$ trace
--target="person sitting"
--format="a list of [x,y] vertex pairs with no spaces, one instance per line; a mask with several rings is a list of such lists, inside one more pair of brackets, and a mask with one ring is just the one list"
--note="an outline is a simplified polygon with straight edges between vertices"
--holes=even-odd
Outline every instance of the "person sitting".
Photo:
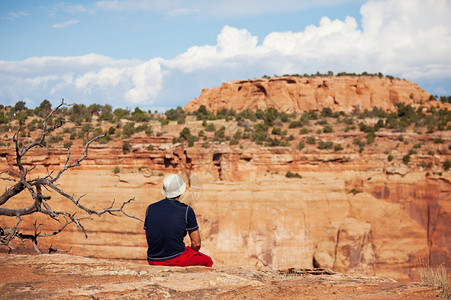
[[[180,266],[192,266],[196,265],[210,267],[213,265],[212,259],[199,251],[201,247],[201,239],[199,229],[194,211],[189,205],[180,202],[180,196],[186,191],[186,184],[178,174],[172,174],[164,178],[163,184],[162,193],[166,198],[155,203],[151,204],[147,207],[144,227],[148,245],[147,258],[149,265]],[[184,239],[188,232],[191,243],[191,247],[185,246]]]

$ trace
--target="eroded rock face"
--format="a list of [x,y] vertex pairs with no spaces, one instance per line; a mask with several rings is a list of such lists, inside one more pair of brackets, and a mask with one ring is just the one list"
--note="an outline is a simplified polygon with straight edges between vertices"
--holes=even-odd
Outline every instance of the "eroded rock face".
[[[314,259],[320,266],[342,271],[350,271],[401,279],[417,278],[416,266],[419,259],[428,259],[437,264],[443,263],[448,266],[451,259],[451,246],[449,242],[451,223],[451,172],[427,176],[424,171],[412,166],[409,172],[387,172],[389,163],[376,152],[360,154],[350,150],[339,153],[308,149],[301,153],[288,148],[248,147],[244,150],[223,145],[208,150],[200,147],[186,148],[171,148],[151,151],[143,149],[126,154],[121,153],[121,143],[105,146],[94,146],[83,165],[68,172],[60,179],[60,184],[69,194],[86,195],[81,200],[85,206],[97,209],[109,206],[113,198],[118,202],[135,199],[126,209],[128,213],[143,218],[147,205],[162,199],[161,190],[164,174],[181,173],[187,180],[189,188],[181,200],[193,206],[198,218],[203,242],[202,250],[213,258],[217,266],[232,265],[264,266],[273,268],[312,267]],[[100,219],[94,216],[94,220],[85,220],[84,224],[88,231],[88,240],[74,225],[50,240],[42,239],[39,245],[42,249],[52,248],[71,249],[71,254],[94,257],[146,262],[146,241],[141,222],[123,217],[104,216]],[[31,176],[44,176],[48,170],[59,169],[64,165],[66,153],[63,149],[50,151],[42,148],[34,152],[39,161],[29,161],[38,164]],[[50,191],[52,209],[65,209],[76,210]],[[57,229],[59,224],[49,219],[38,218],[37,224],[44,223],[40,228],[43,232]],[[33,232],[34,216],[23,216],[24,231]],[[6,151],[0,157],[5,165],[13,163],[14,153]],[[22,193],[11,205],[29,204],[27,193]],[[15,244],[18,253],[33,252],[32,247]],[[301,174],[303,178],[288,178],[284,175],[289,171]],[[6,224],[14,225],[16,220],[1,218],[2,227]],[[112,171],[117,165],[122,170],[116,174]],[[77,152],[75,147],[72,153],[76,158]],[[4,189],[5,181],[0,188]]]
[[302,112],[312,110],[320,111],[324,108],[328,108],[350,112],[355,109],[371,109],[376,106],[386,110],[392,110],[395,103],[413,104],[427,101],[431,95],[413,83],[405,80],[364,76],[341,76],[339,77],[279,77],[268,79],[243,80],[224,83],[219,87],[211,89],[203,89],[201,95],[188,103],[185,107],[185,111],[190,112],[197,110],[200,105],[205,105],[208,110],[216,112],[222,109],[233,109],[238,112],[248,109],[254,110],[259,109],[266,110],[271,107],[284,112]]
[[368,223],[360,222],[352,218],[346,218],[341,225],[336,222],[332,222],[325,232],[316,248],[314,256],[314,263],[315,267],[326,268],[337,270],[355,271],[360,272],[363,270],[367,272],[372,272],[374,264],[376,261],[373,249],[376,246],[372,243],[371,232],[371,225]]

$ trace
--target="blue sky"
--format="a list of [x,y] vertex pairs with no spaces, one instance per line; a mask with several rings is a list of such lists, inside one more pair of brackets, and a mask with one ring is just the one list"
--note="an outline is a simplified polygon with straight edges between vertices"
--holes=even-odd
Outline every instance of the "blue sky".
[[132,109],[136,107],[161,111],[185,104],[198,96],[203,88],[213,88],[227,81],[260,77],[264,75],[327,72],[380,72],[413,81],[434,95],[451,95],[451,0],[320,0],[314,1],[292,0],[227,0],[139,0],[65,1],[1,0],[0,6],[0,104],[13,105],[18,101],[26,101],[28,107],[35,107],[46,98],[56,105],[63,97],[68,102],[88,104],[97,103]]

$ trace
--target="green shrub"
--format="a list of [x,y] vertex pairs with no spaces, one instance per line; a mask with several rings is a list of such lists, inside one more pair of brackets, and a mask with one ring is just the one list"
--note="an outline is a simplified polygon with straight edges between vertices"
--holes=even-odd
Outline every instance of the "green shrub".
[[288,171],[285,176],[288,178],[302,178],[302,176],[301,175],[297,173],[293,173],[290,171]]
[[278,127],[274,127],[272,130],[271,134],[276,135],[282,135],[282,133],[283,135],[282,128]]
[[323,119],[318,121],[315,123],[318,125],[324,125],[328,124],[327,119]]
[[413,146],[414,149],[418,149],[422,147],[420,146],[424,145],[422,143],[418,143]]
[[131,111],[120,108],[116,108],[118,109],[115,109],[113,113],[119,120],[124,118],[130,114],[130,112]]
[[74,122],[76,124],[80,124],[83,122],[90,122],[92,117],[91,118],[91,114],[84,104],[75,104],[69,109],[70,115],[70,121]]
[[193,112],[193,115],[195,115],[197,120],[212,120],[216,119],[212,112],[208,111],[205,105],[201,105],[197,110]]
[[180,119],[184,119],[185,117],[185,113],[183,109],[179,106],[175,109],[170,109],[165,112],[166,118],[171,121],[176,121]]
[[350,117],[347,117],[343,119],[343,123],[345,123],[347,125],[353,125],[354,121],[354,118]]
[[447,159],[446,160],[443,164],[443,168],[446,172],[447,171],[451,168],[451,161]]
[[110,135],[114,135],[116,133],[116,129],[112,126],[108,129],[108,134]]
[[362,122],[360,122],[359,127],[360,127],[360,131],[367,133],[372,132],[374,132],[375,131],[373,127],[369,125],[367,125]]
[[188,143],[188,147],[190,147],[194,146],[194,141],[195,143],[198,139],[199,138],[191,134],[190,130],[188,127],[184,127],[180,133],[179,135],[179,139],[178,139],[174,137],[173,139],[173,143],[177,142],[178,141],[184,143],[182,142],[187,141]]
[[221,140],[225,139],[225,128],[226,130],[225,126],[222,126],[219,130],[215,131],[214,136],[216,140]]
[[205,131],[210,132],[214,132],[216,129],[215,125],[212,123],[208,123],[205,127]]
[[129,141],[125,141],[122,146],[123,155],[124,154],[129,153],[131,150],[131,146]]
[[333,132],[333,129],[331,125],[327,125],[323,127],[323,133],[329,133]]
[[289,128],[296,128],[301,127],[303,126],[301,121],[291,121],[289,125]]
[[375,132],[369,132],[367,135],[367,143],[368,145],[374,143],[376,136]]
[[[303,135],[309,133],[309,129],[307,128],[301,128],[300,133],[301,134]],[[450,146],[451,148],[451,145]]]
[[305,148],[305,144],[304,141],[300,141],[298,145],[298,148],[299,150],[303,150]]
[[310,136],[308,137],[306,142],[309,144],[314,145],[316,144],[316,138],[314,136]]
[[343,150],[343,147],[339,144],[338,144],[334,146],[334,151],[339,151]]
[[355,189],[353,189],[348,192],[349,193],[355,195],[359,193],[361,193],[363,192]]
[[125,124],[122,129],[122,135],[124,138],[128,138],[132,136],[136,131],[135,127],[135,123],[131,122],[126,124]]
[[252,135],[252,141],[253,141],[260,145],[268,139],[268,125],[267,125],[263,123],[259,123],[255,125],[254,126],[254,131]]
[[319,141],[318,144],[318,149],[322,150],[325,149],[332,149],[334,145],[335,144],[331,141],[325,141],[327,142],[322,141]]
[[113,173],[116,174],[120,173],[120,169],[117,165],[113,170]]
[[229,144],[232,145],[236,145],[240,142],[237,141],[239,140],[234,139],[230,140]]
[[135,122],[147,122],[151,119],[147,112],[141,110],[140,108],[136,107],[134,111],[135,112],[132,112],[129,118],[131,120]]
[[64,144],[64,148],[70,148],[73,144],[73,142],[71,141],[66,142]]
[[361,148],[363,148],[365,145],[365,143],[358,138],[356,138],[353,140],[353,144],[360,147]]
[[322,109],[321,114],[322,117],[332,117],[333,112],[332,112],[331,108],[326,107]]
[[417,153],[417,151],[413,149],[409,150],[409,153],[407,154],[412,155],[416,155]]
[[440,137],[436,137],[438,138],[434,138],[433,142],[437,144],[443,144],[444,142],[444,140]]
[[403,159],[403,163],[407,165],[410,161],[410,155],[408,154],[404,156],[403,155],[402,161]]

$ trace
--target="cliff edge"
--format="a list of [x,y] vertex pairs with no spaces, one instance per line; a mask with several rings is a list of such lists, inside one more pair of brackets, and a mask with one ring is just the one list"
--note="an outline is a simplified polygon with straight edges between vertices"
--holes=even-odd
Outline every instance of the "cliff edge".
[[352,275],[330,272],[303,272],[299,270],[276,271],[249,269],[234,267],[207,268],[203,267],[164,267],[89,258],[59,254],[50,255],[0,255],[0,287],[2,292],[0,298],[5,299],[19,298],[48,299],[98,299],[102,298],[115,299],[141,299],[145,298],[160,299],[166,298],[181,299],[276,299],[341,299],[345,298],[362,299],[429,299],[436,298],[439,291],[428,285],[420,283],[399,283],[387,278]]

